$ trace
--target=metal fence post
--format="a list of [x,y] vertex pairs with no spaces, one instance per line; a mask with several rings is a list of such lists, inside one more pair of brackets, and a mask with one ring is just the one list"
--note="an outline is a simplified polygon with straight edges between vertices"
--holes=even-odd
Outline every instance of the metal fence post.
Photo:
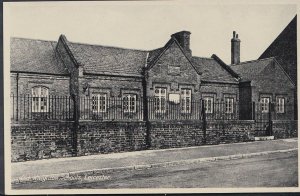
[[149,119],[149,115],[151,115],[149,112],[149,101],[151,104],[151,101],[148,96],[147,91],[148,82],[147,81],[148,77],[148,73],[146,69],[147,68],[143,68],[143,75],[146,77],[143,77],[142,84],[143,88],[142,95],[143,108],[143,121],[145,122],[146,128],[146,138],[145,136],[146,144],[146,149],[152,148],[151,147],[151,125]]
[[255,108],[255,102],[252,102],[252,115],[251,113],[252,117],[252,118],[250,119],[255,120],[255,111],[256,113]]
[[19,115],[19,73],[17,73],[16,80],[17,85],[16,86],[16,95],[17,93],[16,100],[17,103],[16,108],[16,121],[18,121]]
[[73,126],[73,142],[72,140],[73,146],[72,144],[73,150],[73,156],[77,156],[78,154],[78,149],[77,142],[78,136],[79,122],[79,118],[80,102],[80,97],[78,95],[74,95],[72,96],[73,100],[73,121],[74,119]]
[[146,128],[146,147],[148,150],[151,146],[151,137],[150,135],[151,127],[149,119],[149,111],[148,104],[152,102],[151,101],[149,97],[145,97],[143,96],[142,100],[144,105],[143,106],[144,109],[143,114],[143,121],[145,122]]
[[202,105],[201,109],[201,113],[203,125],[202,128],[203,126],[203,141],[205,145],[206,143],[206,117],[205,108],[205,104],[204,100],[201,100],[201,107]]
[[273,107],[273,103],[269,102],[269,134],[271,137],[272,133],[272,113],[274,108]]

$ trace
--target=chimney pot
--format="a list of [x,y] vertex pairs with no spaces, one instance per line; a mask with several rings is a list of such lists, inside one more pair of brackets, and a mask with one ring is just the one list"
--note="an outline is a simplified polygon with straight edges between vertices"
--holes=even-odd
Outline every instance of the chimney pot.
[[233,31],[233,38],[231,40],[231,64],[239,64],[240,62],[240,40],[238,38],[238,33],[237,35],[235,31]]

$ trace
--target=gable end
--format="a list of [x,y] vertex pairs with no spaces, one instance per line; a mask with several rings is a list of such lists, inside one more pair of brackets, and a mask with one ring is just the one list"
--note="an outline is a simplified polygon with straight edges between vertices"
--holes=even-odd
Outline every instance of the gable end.
[[161,57],[170,47],[173,43],[176,43],[177,47],[178,46],[182,53],[189,62],[190,64],[193,68],[197,74],[201,75],[202,73],[197,70],[189,58],[188,58],[183,49],[180,45],[177,40],[172,37],[171,38],[166,44],[164,47],[164,49],[157,57],[152,60],[152,62],[150,62],[147,69],[150,70],[156,63]]

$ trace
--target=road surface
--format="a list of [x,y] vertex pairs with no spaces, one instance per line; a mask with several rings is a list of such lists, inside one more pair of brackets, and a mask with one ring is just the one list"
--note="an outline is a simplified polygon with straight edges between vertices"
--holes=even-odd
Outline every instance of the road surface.
[[65,188],[69,189],[76,188],[102,189],[129,188],[203,188],[207,187],[211,188],[250,187],[294,187],[298,186],[298,174],[297,151],[285,153],[277,153],[254,157],[234,160],[223,160],[219,161],[184,165],[185,166],[179,166],[156,168],[115,173],[107,176],[81,177],[70,179],[65,179],[58,181],[52,181],[18,184],[12,186],[13,189],[29,189],[60,188]]

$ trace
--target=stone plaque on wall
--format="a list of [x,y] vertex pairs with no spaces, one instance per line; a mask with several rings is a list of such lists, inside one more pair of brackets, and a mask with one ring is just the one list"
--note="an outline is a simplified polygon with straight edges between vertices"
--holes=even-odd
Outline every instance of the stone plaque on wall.
[[171,75],[180,75],[180,66],[169,65],[168,68],[168,74]]
[[175,103],[179,103],[180,101],[180,94],[174,93],[170,93],[169,96],[169,101]]

